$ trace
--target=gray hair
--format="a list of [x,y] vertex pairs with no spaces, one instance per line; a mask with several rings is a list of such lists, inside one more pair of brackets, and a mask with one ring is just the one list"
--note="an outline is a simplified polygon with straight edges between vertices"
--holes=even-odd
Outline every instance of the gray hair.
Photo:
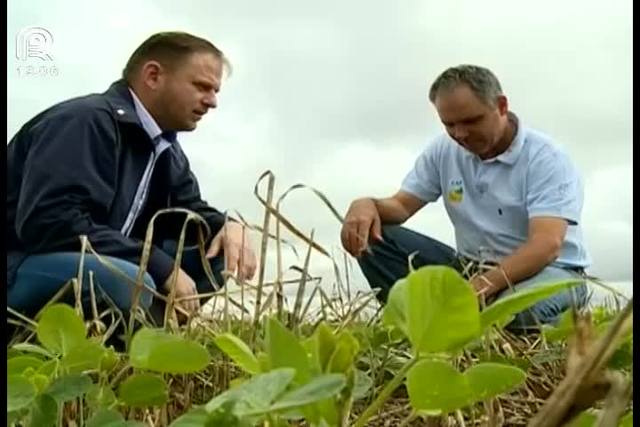
[[429,96],[430,101],[433,103],[439,93],[443,90],[450,90],[462,84],[467,85],[479,99],[488,105],[494,106],[498,96],[503,95],[501,86],[496,76],[489,69],[479,66],[467,64],[449,68],[440,74],[433,83],[430,89]]

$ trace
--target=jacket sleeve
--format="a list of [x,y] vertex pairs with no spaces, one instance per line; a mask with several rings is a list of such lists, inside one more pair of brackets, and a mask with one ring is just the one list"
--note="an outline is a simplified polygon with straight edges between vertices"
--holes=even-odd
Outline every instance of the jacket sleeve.
[[225,224],[225,215],[202,199],[197,178],[191,169],[187,157],[176,142],[176,163],[173,169],[172,178],[171,205],[177,207],[181,207],[197,213],[204,218],[211,230],[211,237],[215,236]]
[[[120,231],[107,226],[108,213],[115,197],[118,167],[116,124],[107,111],[99,112],[95,110],[62,114],[45,120],[32,128],[29,137],[29,148],[25,163],[17,209],[16,234],[28,252],[76,251],[81,249],[79,236],[86,235],[93,248],[100,254],[121,258],[139,264],[142,253],[143,241],[126,237]],[[172,272],[173,258],[154,246],[151,251],[147,269],[157,286],[161,286]]]

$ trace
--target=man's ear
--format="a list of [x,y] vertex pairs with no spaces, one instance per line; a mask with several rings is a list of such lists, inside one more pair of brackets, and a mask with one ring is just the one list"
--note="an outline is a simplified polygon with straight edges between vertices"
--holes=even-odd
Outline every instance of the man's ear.
[[143,66],[141,70],[141,79],[144,84],[152,90],[156,90],[160,86],[161,82],[161,78],[164,71],[162,66],[159,62],[151,60],[153,61],[147,61]]
[[506,115],[508,112],[508,101],[506,96],[504,95],[499,95],[496,100],[496,105],[501,116],[502,115]]

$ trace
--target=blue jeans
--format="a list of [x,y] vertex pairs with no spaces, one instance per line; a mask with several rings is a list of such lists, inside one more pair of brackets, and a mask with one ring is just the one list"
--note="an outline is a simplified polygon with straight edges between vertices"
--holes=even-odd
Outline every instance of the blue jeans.
[[[77,277],[81,253],[71,252],[58,252],[32,255],[26,258],[19,268],[14,282],[7,292],[8,307],[32,318],[71,279]],[[93,272],[94,289],[98,307],[107,308],[107,296],[126,316],[132,304],[132,292],[139,269],[138,265],[118,258],[103,256],[119,270],[135,282],[131,283],[101,263],[94,255],[85,253],[82,289],[82,300],[85,311],[90,310],[90,286],[89,271]],[[183,251],[182,266],[184,271],[192,277],[196,283],[199,293],[206,293],[214,290],[204,272],[197,247]],[[223,284],[221,274],[224,264],[223,254],[209,260],[217,283]],[[151,292],[143,289],[139,302],[143,308],[148,309],[162,302],[154,299]],[[175,241],[166,241],[162,246],[163,250],[174,257],[178,245]],[[143,280],[146,286],[160,290],[161,284],[156,284],[149,274],[145,272]],[[59,301],[74,304],[74,294],[71,286]],[[160,306],[157,311],[163,311]]]
[[[378,299],[382,302],[386,301],[389,291],[395,282],[409,274],[408,259],[412,253],[416,253],[413,259],[413,267],[417,268],[428,265],[447,265],[461,272],[462,264],[454,249],[436,240],[400,226],[384,226],[383,231],[384,242],[379,242],[371,246],[371,254],[365,254],[357,260],[371,288],[379,287]],[[567,291],[561,292],[539,302],[516,316],[508,326],[510,330],[537,328],[536,318],[540,323],[555,323],[562,312],[573,306],[583,306],[586,302],[587,289],[586,282]],[[514,291],[537,286],[547,283],[569,279],[585,279],[579,272],[548,265],[536,275],[524,281],[514,284],[514,290],[506,289],[497,294],[493,301],[503,298]]]

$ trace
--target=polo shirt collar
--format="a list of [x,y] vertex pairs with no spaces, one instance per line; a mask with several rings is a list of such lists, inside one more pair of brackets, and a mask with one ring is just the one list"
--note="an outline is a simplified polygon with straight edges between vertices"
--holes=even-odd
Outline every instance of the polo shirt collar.
[[516,123],[516,134],[512,142],[506,151],[492,159],[488,159],[487,161],[496,161],[511,165],[515,164],[521,153],[525,142],[526,130],[521,121],[514,113],[509,112],[510,119]]

